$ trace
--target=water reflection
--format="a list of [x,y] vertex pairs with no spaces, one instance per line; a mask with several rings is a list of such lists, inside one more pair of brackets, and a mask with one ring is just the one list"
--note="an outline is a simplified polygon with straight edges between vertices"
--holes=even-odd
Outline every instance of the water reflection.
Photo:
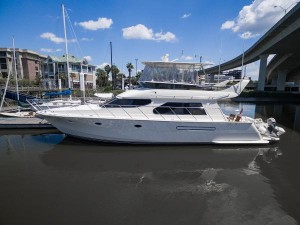
[[155,146],[139,145],[134,146],[130,145],[111,145],[95,143],[87,143],[74,138],[67,137],[63,141],[56,145],[50,150],[40,155],[41,161],[48,166],[64,170],[78,170],[83,171],[106,172],[108,171],[113,172],[143,172],[169,170],[200,170],[208,168],[237,169],[247,167],[248,164],[264,152],[265,154],[275,147],[267,147],[259,148],[255,146],[247,146],[243,147],[237,146],[210,146],[212,145],[170,146],[159,145]]
[[0,143],[1,149],[0,151],[5,151],[8,153],[15,151],[46,151],[51,149],[57,144],[61,142],[65,137],[65,135],[60,133],[53,133],[55,134],[47,133],[42,134],[40,133],[37,133],[33,134],[24,134],[20,135],[18,134],[4,135],[0,136]]

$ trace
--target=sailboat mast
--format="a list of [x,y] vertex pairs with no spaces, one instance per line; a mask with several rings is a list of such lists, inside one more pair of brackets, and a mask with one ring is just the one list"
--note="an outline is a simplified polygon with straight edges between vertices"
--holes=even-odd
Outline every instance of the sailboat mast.
[[68,88],[71,88],[70,78],[69,71],[69,67],[68,52],[67,36],[66,28],[65,15],[65,9],[63,3],[62,6],[62,10],[63,20],[64,30],[65,46],[65,50],[66,60],[67,66],[66,70],[68,82]]
[[110,59],[111,63],[110,61],[111,66],[110,64],[111,69],[112,83],[112,89],[114,89],[114,84],[115,80],[113,76],[112,67],[112,42],[110,42],[110,56],[111,58]]
[[13,52],[14,66],[14,70],[16,85],[17,101],[18,106],[17,107],[19,111],[19,96],[18,81],[17,72],[17,68],[16,64],[17,64],[16,58],[16,54],[14,41],[14,37],[12,38],[13,40]]

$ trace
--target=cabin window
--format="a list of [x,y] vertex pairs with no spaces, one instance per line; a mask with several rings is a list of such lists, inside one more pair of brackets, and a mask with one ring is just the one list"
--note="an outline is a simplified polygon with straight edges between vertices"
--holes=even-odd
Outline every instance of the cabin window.
[[106,104],[105,103],[105,107],[130,107],[143,106],[147,105],[151,103],[151,100],[149,99],[119,99],[117,98]]
[[155,114],[163,114],[170,115],[174,114],[179,115],[206,115],[206,113],[201,103],[178,103],[172,102],[170,103],[166,103],[154,109],[153,112]]

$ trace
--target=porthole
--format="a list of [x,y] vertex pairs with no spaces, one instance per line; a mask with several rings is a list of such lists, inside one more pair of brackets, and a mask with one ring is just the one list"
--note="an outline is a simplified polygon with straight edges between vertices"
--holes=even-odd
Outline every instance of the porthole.
[[98,122],[94,123],[97,125],[102,125],[102,123]]
[[141,128],[143,126],[141,125],[135,125],[136,128]]

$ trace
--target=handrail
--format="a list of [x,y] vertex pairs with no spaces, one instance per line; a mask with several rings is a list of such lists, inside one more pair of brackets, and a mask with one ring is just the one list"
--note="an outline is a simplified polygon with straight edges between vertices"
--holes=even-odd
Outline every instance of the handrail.
[[[110,115],[117,119],[122,113],[132,119],[139,118],[139,120],[142,116],[148,119],[154,118],[155,115],[160,116],[164,120],[173,119],[169,116],[176,116],[176,120],[191,120],[198,121],[203,120],[203,118],[209,119],[209,121],[215,121],[214,116],[217,116],[217,119],[224,118],[221,120],[227,121],[226,117],[220,108],[215,106],[207,108],[203,107],[166,106],[156,106],[148,105],[144,106],[132,105],[109,105],[109,107],[105,104],[96,106],[92,104],[87,104],[83,106],[78,107],[78,105],[71,106],[67,106],[66,110],[54,111],[56,110],[45,105],[45,108],[40,108],[38,104],[34,104],[34,100],[27,100],[28,103],[38,111],[49,111],[49,113],[62,113],[69,116],[80,115],[84,117],[93,116],[101,118],[102,117],[104,118]],[[193,109],[200,109],[201,108],[206,113],[200,114],[193,113]],[[164,109],[162,108],[168,109],[168,113],[165,114],[157,108]],[[183,109],[183,114],[178,113],[176,109]],[[214,112],[210,112],[209,108],[210,109],[215,111]],[[116,109],[118,110],[111,110]]]

